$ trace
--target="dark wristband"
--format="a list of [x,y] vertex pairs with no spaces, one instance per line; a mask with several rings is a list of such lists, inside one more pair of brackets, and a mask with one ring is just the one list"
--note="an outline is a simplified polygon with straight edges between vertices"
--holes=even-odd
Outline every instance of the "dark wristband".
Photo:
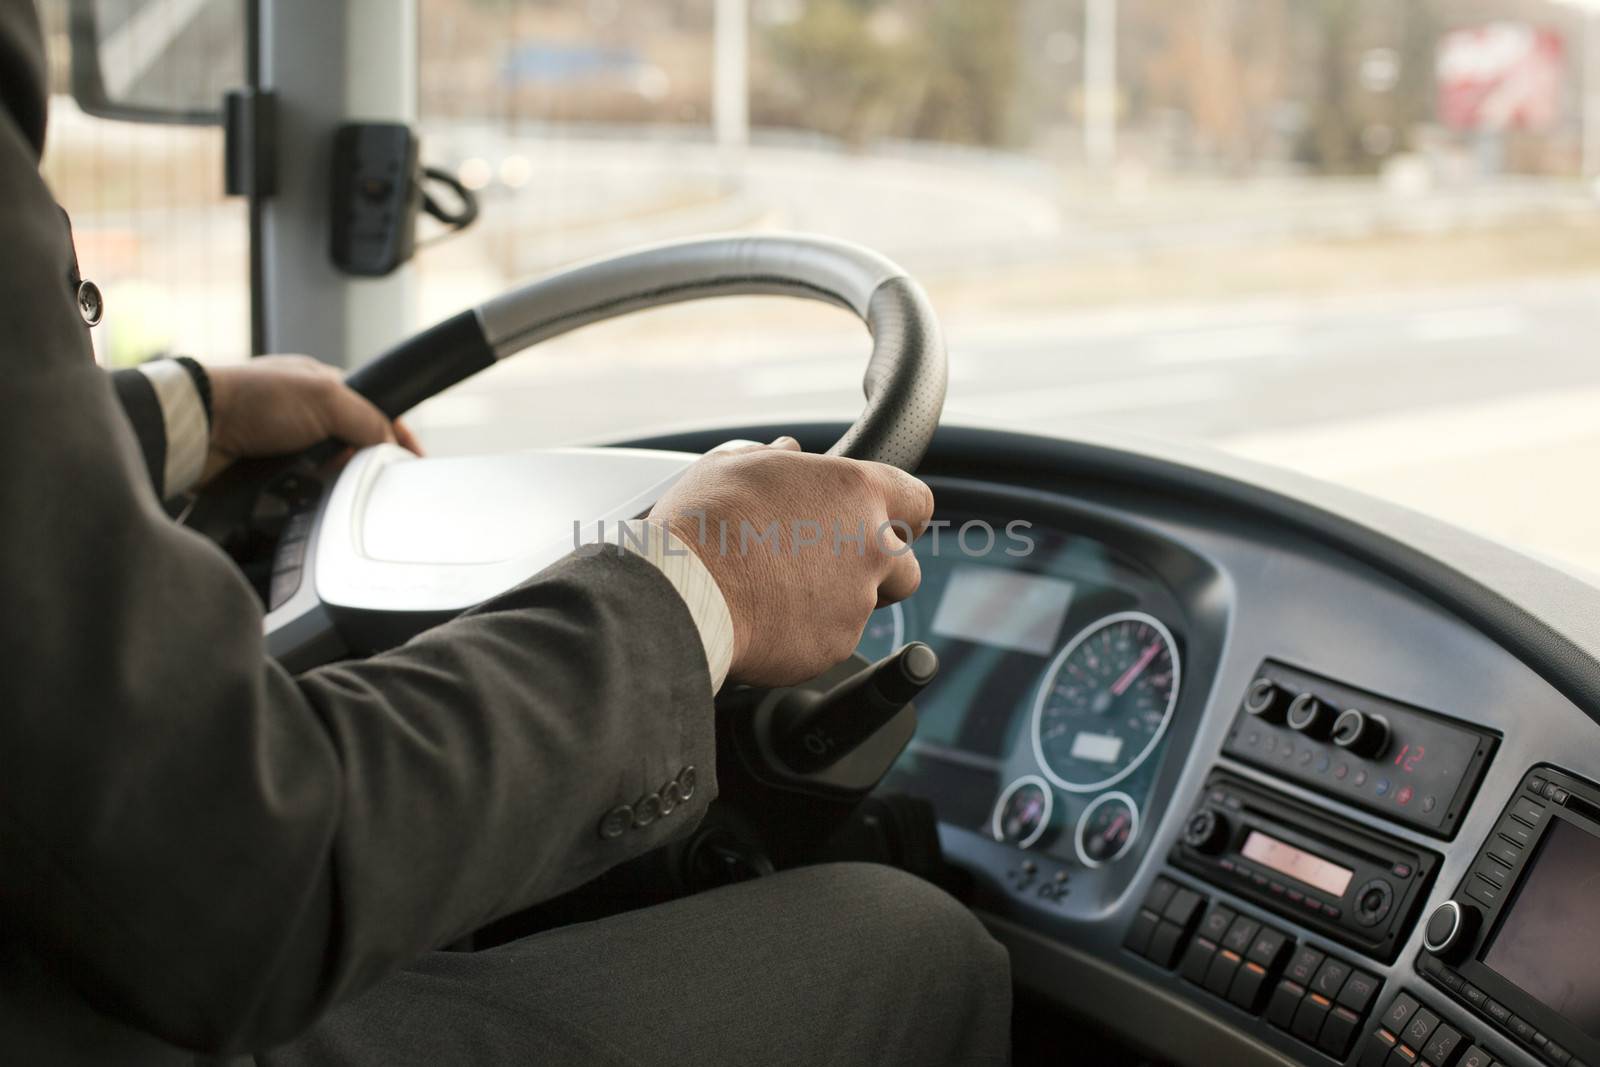
[[211,384],[209,375],[203,366],[193,358],[185,356],[178,356],[173,359],[186,370],[192,381],[202,404],[209,430],[213,424],[213,402]]

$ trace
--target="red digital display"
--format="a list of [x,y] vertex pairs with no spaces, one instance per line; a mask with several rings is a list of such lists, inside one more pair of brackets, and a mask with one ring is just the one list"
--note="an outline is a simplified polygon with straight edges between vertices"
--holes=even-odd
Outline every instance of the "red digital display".
[[1422,745],[1404,744],[1394,756],[1393,766],[1400,768],[1406,774],[1414,773],[1421,768],[1426,755],[1426,748]]

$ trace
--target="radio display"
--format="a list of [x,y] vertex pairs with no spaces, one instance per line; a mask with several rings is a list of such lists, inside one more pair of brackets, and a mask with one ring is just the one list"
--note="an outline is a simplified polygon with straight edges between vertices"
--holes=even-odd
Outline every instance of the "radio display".
[[1242,855],[1267,868],[1311,886],[1334,897],[1343,897],[1355,872],[1253,829],[1247,836],[1241,850]]
[[1482,961],[1485,965],[1556,1012],[1589,1035],[1600,1040],[1600,970],[1595,961],[1600,952],[1600,914],[1594,907],[1600,892],[1600,839],[1566,820],[1553,819],[1542,843]]

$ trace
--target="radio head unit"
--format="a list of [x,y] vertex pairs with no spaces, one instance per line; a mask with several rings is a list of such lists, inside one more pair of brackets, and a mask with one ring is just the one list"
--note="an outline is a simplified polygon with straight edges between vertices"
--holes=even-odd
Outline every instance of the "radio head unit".
[[1395,958],[1421,905],[1438,862],[1438,855],[1379,834],[1218,770],[1210,778],[1200,803],[1190,815],[1172,855],[1172,863],[1342,943],[1386,961]]
[[1452,898],[1429,915],[1418,970],[1535,1055],[1551,1063],[1600,1062],[1600,788],[1555,769],[1536,766],[1526,776]]

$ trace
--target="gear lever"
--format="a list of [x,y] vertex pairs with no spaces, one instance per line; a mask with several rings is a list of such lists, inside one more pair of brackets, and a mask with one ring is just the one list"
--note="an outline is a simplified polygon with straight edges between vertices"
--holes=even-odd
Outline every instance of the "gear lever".
[[897,715],[936,675],[940,665],[935,651],[923,642],[911,642],[875,663],[851,675],[824,691],[797,689],[790,691],[774,710],[773,733],[775,755],[793,771],[805,775],[823,771],[853,751]]

